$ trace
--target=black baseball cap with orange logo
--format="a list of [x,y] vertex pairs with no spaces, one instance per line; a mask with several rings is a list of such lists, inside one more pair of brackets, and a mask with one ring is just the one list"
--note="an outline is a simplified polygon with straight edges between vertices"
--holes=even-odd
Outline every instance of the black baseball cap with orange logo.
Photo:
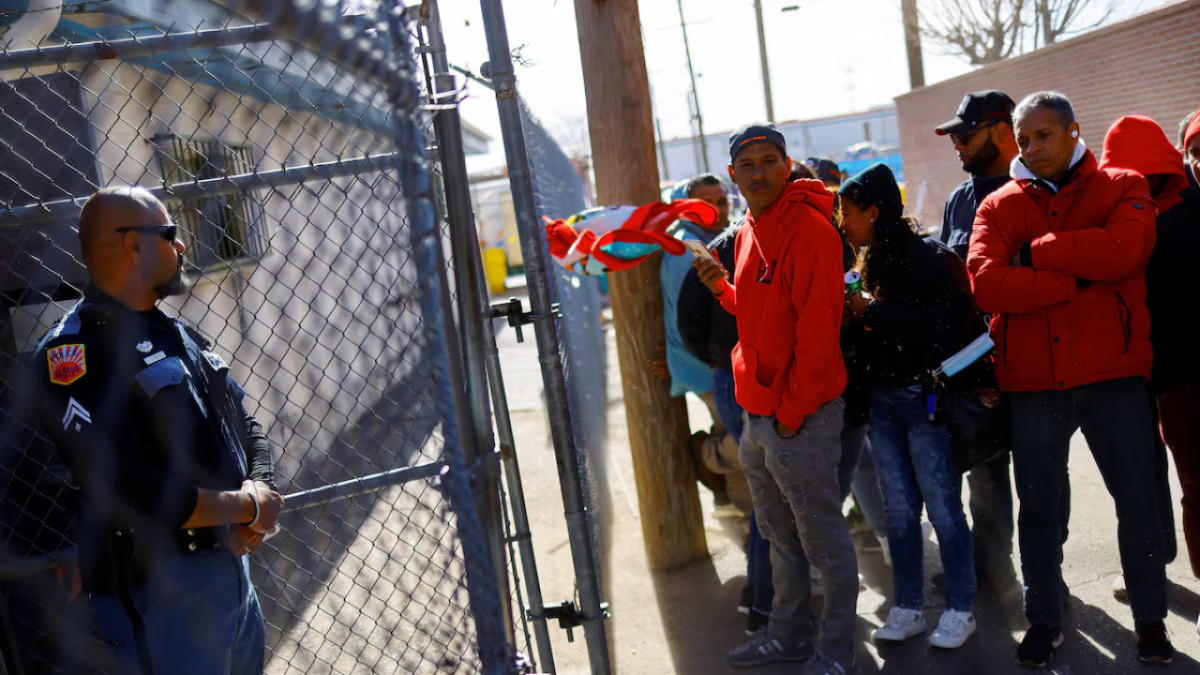
[[730,159],[731,163],[735,160],[738,153],[743,149],[752,145],[763,142],[771,143],[777,146],[786,158],[787,154],[786,143],[784,136],[774,124],[754,123],[733,132],[729,137]]
[[960,134],[968,132],[979,126],[999,122],[1012,123],[1012,114],[1015,107],[1014,101],[1006,94],[997,90],[985,90],[966,94],[961,102],[955,117],[951,120],[935,128],[937,135]]

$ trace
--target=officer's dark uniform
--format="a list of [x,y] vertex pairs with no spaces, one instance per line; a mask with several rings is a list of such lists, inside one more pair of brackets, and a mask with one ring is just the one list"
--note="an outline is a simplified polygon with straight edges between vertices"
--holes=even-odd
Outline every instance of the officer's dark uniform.
[[236,557],[224,547],[225,527],[181,529],[195,508],[199,488],[238,490],[247,477],[271,483],[274,472],[268,441],[258,422],[243,408],[244,391],[229,376],[228,367],[197,332],[157,310],[133,311],[94,287],[43,339],[35,354],[33,379],[38,383],[36,414],[41,431],[53,440],[81,490],[82,507],[74,537],[79,550],[84,591],[89,594],[100,632],[122,665],[132,672],[181,673],[258,673],[263,667],[264,629],[257,598],[249,579],[247,557]]

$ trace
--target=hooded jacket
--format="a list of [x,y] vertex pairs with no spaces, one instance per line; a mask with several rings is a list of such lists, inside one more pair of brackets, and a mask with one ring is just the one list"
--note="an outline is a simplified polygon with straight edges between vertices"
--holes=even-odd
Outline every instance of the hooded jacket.
[[[665,356],[670,376],[670,396],[682,396],[686,393],[704,394],[712,391],[712,371],[709,365],[699,359],[688,350],[678,328],[679,299],[693,259],[690,254],[680,256],[664,255],[660,265],[659,274],[664,304],[664,322],[666,330]],[[700,241],[709,246],[716,235],[689,221],[680,220],[666,232],[683,242],[694,240]]]
[[1109,131],[1100,165],[1102,169],[1130,170],[1143,176],[1164,175],[1171,177],[1157,196],[1156,243],[1146,270],[1147,304],[1150,314],[1154,360],[1151,382],[1158,393],[1180,384],[1200,385],[1200,353],[1195,350],[1190,330],[1192,315],[1179,304],[1179,298],[1193,298],[1200,294],[1200,276],[1193,272],[1196,254],[1200,249],[1200,189],[1191,184],[1184,169],[1182,153],[1172,145],[1162,128],[1151,119],[1139,115],[1118,119]]
[[996,343],[996,376],[1001,389],[1011,391],[1061,390],[1113,379],[1150,376],[1152,357],[1149,316],[1146,308],[1144,270],[1155,241],[1154,208],[1145,179],[1129,171],[1099,170],[1094,155],[1079,143],[1071,170],[1060,186],[1039,179],[1016,157],[1011,169],[1013,180],[985,199],[977,213],[967,263],[979,309],[992,315],[992,336]]
[[838,340],[845,298],[841,239],[831,222],[834,197],[819,180],[803,179],[788,183],[780,197],[758,217],[749,216],[736,237],[734,281],[718,296],[724,309],[736,316],[739,341],[731,356],[738,403],[749,413],[774,417],[785,426],[799,429],[805,417],[844,392],[847,377]]
[[1161,126],[1151,118],[1139,115],[1121,117],[1112,125],[1104,141],[1104,149],[1099,165],[1100,169],[1128,170],[1142,176],[1162,175],[1169,176],[1167,184],[1155,198],[1159,213],[1167,211],[1182,201],[1181,193],[1188,184],[1182,152],[1172,145]]

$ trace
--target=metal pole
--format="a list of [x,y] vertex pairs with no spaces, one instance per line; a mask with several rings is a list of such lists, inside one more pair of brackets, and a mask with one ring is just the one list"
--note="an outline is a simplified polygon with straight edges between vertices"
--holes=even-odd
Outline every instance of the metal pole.
[[[482,265],[474,215],[472,211],[464,156],[461,145],[461,122],[457,108],[443,110],[435,119],[439,135],[439,152],[446,176],[447,206],[450,213],[452,239],[462,240],[456,250],[455,260],[460,265],[466,261],[473,268],[468,272],[474,279],[474,287],[458,286],[464,322],[472,322],[477,330],[463,330],[468,339],[479,339],[479,345],[468,345],[468,357],[481,350],[486,368],[486,379],[491,393],[501,456],[508,486],[514,531],[513,536],[519,549],[531,612],[529,617],[532,622],[542,671],[552,674],[555,670],[551,643],[544,613],[544,604],[534,554],[520,473],[515,452],[515,442],[492,323],[488,316],[468,312],[463,296],[474,292],[474,311],[483,312],[487,299],[482,279]],[[429,46],[428,53],[432,61],[438,93],[454,90],[440,19],[437,0],[426,0],[426,24]],[[453,159],[444,151],[442,138],[451,133],[452,127],[458,127],[457,145]],[[478,396],[486,403],[488,390],[481,388]],[[467,249],[459,258],[458,248]],[[499,569],[507,569],[502,560]],[[503,541],[503,527],[498,531]],[[501,540],[500,555],[505,550]]]
[[[476,510],[483,528],[497,588],[504,599],[510,597],[504,525],[501,511],[498,466],[487,456],[496,452],[492,429],[487,372],[485,367],[483,324],[490,323],[490,308],[481,302],[482,268],[469,187],[462,136],[462,122],[457,106],[449,105],[439,110],[434,119],[439,159],[443,169],[443,186],[446,195],[447,223],[449,229],[460,331],[463,351],[465,381],[470,417],[479,444],[474,448],[465,447],[468,467],[473,466]],[[430,31],[436,95],[457,91],[456,77],[449,70],[439,27],[436,2],[428,2],[432,19],[427,25]],[[506,635],[510,645],[515,643],[511,611],[503,613]]]
[[760,54],[761,68],[766,109],[767,121],[771,123],[775,123],[775,118],[768,60],[765,38],[764,24],[761,0],[754,0],[754,7],[756,16],[758,40]]
[[[325,180],[372,171],[383,171],[393,168],[402,158],[399,153],[390,152],[349,159],[286,167],[264,171],[256,169],[250,173],[231,175],[145,188],[158,198],[189,199],[247,191],[263,188],[275,188],[311,181]],[[24,226],[65,217],[76,217],[87,196],[0,208],[0,228]]]
[[657,139],[657,143],[661,160],[661,171],[660,178],[663,180],[670,180],[670,175],[666,155],[666,151],[659,118],[656,112],[655,99],[653,87],[649,86],[651,105],[653,113]]
[[684,44],[690,78],[695,118],[698,130],[702,164],[701,173],[710,172],[710,168],[701,110],[695,76],[687,33],[686,21],[683,13],[682,0],[677,0],[678,10],[680,18]]
[[670,176],[665,145],[663,139],[659,118],[656,115],[655,119],[655,123],[658,139],[659,152],[661,156],[662,175],[665,180],[669,180]]
[[[581,487],[581,475],[570,415],[556,324],[551,321],[537,321],[534,327],[546,397],[552,439],[555,451],[574,566],[579,589],[582,619],[592,672],[601,675],[611,673],[599,582]],[[534,313],[550,312],[551,301],[546,265],[520,111],[518,94],[501,0],[480,0],[488,45],[490,75],[495,87],[514,208],[520,235],[531,306]]]
[[[475,615],[483,671],[487,673],[508,673],[514,670],[510,606],[506,574],[485,569],[493,555],[487,545],[489,514],[476,512],[468,505],[470,494],[462,494],[458,480],[444,482],[446,493],[459,520],[470,605]],[[398,168],[416,234],[420,237],[417,251],[426,265],[425,272],[431,264],[438,281],[422,301],[432,306],[428,296],[438,295],[443,307],[448,303],[448,282],[445,262],[441,252],[440,228],[435,213],[428,201],[429,181],[422,173],[424,156],[423,135],[413,120],[401,113],[414,103],[418,95],[414,73],[396,70],[390,79],[397,87],[388,91],[393,111],[397,146],[409,150],[402,153]],[[449,383],[442,385],[441,397],[451,396],[455,422],[445,435],[448,446],[460,433],[465,468],[470,471],[470,463],[477,463],[476,470],[488,464],[473,418],[473,401],[468,401],[452,314],[443,311],[440,324],[435,326],[437,342],[433,347],[435,358],[443,348],[448,355]],[[409,35],[402,20],[403,4],[397,2],[387,9],[388,28],[392,43],[391,54],[379,54],[379,58],[400,64],[413,63],[407,59],[410,48]],[[488,577],[487,572],[500,576],[505,583],[491,590],[479,582]],[[453,469],[455,457],[448,454],[447,462]],[[475,527],[483,531],[480,537],[475,536]],[[481,555],[472,553],[482,547]]]
[[230,28],[223,28],[135,37],[105,41],[86,42],[16,50],[0,53],[0,70],[15,68],[27,68],[43,65],[59,65],[75,61],[88,61],[135,57],[169,51],[179,51],[235,45],[274,40],[274,26],[260,24]]

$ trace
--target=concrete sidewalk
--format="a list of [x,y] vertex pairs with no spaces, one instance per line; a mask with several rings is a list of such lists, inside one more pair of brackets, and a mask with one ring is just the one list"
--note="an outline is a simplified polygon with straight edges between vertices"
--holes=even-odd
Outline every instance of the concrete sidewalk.
[[[725,664],[725,653],[744,641],[745,616],[735,612],[740,590],[745,581],[745,557],[732,530],[711,516],[712,494],[701,488],[710,558],[669,574],[651,574],[646,567],[614,339],[609,333],[608,459],[612,531],[608,557],[606,598],[614,615],[607,628],[616,671],[625,674],[794,673],[797,666],[789,664],[753,669],[732,669]],[[1200,673],[1200,642],[1194,625],[1200,610],[1200,582],[1192,578],[1178,520],[1179,487],[1172,471],[1180,556],[1168,567],[1170,612],[1166,622],[1178,654],[1173,665],[1161,669],[1137,664],[1130,608],[1112,598],[1111,585],[1120,568],[1115,538],[1116,523],[1113,505],[1081,436],[1075,436],[1071,462],[1073,504],[1070,537],[1065,549],[1064,576],[1072,594],[1067,621],[1066,640],[1052,668],[1041,672],[1077,675],[1111,675],[1145,672]],[[1032,672],[1015,666],[1015,648],[1026,627],[1017,592],[1003,598],[984,587],[976,600],[977,633],[961,649],[951,652],[934,651],[920,638],[900,646],[875,647],[869,633],[883,622],[890,607],[891,577],[879,554],[860,551],[860,565],[866,584],[859,595],[858,662],[862,673],[1004,674]],[[543,591],[547,604],[575,597],[574,578],[553,451],[549,437],[536,352],[532,339],[518,345],[511,330],[506,328],[498,335]],[[576,629],[574,643],[567,642],[565,631],[552,624],[551,631],[558,674],[590,674],[582,631]],[[935,624],[944,605],[940,592],[928,585],[926,591],[928,620]],[[706,428],[709,414],[697,399],[688,406],[694,429]],[[941,569],[935,542],[926,546],[926,578]]]

